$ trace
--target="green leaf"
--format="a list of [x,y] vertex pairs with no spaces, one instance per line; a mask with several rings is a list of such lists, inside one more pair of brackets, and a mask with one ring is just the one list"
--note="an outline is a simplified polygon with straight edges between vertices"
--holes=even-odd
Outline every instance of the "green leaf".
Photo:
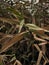
[[13,57],[12,58],[10,61],[11,62],[17,59],[16,58],[15,56]]
[[34,24],[26,24],[27,27],[31,30],[39,31],[42,30],[45,32],[49,32],[49,30],[46,30],[37,26]]
[[18,33],[20,33],[22,28],[24,24],[24,20],[23,19],[20,23],[19,29]]
[[6,9],[10,10],[9,11],[13,13],[13,15],[14,15],[20,19],[18,20],[22,20],[23,19],[23,15],[17,10],[11,7],[10,7]]

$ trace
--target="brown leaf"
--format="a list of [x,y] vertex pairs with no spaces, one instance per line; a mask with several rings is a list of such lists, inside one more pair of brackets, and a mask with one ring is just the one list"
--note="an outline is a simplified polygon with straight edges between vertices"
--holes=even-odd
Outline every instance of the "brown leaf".
[[16,24],[18,21],[18,19],[11,19],[3,17],[0,17],[0,21],[12,24]]
[[21,40],[24,36],[24,34],[28,32],[29,31],[26,31],[15,35],[11,40],[4,45],[0,51],[0,53],[7,51],[6,50],[17,42]]

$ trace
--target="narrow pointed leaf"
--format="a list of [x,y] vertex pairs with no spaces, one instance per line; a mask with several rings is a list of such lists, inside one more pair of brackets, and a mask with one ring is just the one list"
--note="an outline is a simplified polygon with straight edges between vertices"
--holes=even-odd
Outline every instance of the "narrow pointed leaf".
[[19,18],[19,20],[22,20],[23,19],[23,15],[17,10],[14,10],[16,9],[9,7],[11,8],[7,8],[9,11]]
[[44,29],[39,27],[34,24],[26,24],[27,27],[31,30],[39,31],[40,30],[45,32],[49,32],[49,30]]
[[1,21],[4,22],[11,24],[17,24],[18,22],[18,20],[16,19],[11,19],[3,17],[0,17],[0,23]]
[[25,34],[29,31],[26,31],[15,35],[11,40],[4,45],[0,51],[0,53],[7,51],[6,50],[17,42],[21,40],[24,36],[24,34]]
[[20,33],[22,28],[24,24],[24,20],[23,19],[20,23],[19,29],[18,33]]

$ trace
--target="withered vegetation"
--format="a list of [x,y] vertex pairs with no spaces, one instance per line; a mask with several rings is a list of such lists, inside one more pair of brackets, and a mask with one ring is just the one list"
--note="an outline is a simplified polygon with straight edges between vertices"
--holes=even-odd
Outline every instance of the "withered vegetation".
[[25,2],[25,0],[23,1],[19,0],[21,1],[18,0],[14,2],[11,0],[0,0],[0,65],[28,65],[26,64],[31,65],[47,65],[45,64],[49,63],[49,1],[47,0],[40,0],[42,1],[37,0],[37,2],[34,2],[34,0],[30,2],[26,0]]

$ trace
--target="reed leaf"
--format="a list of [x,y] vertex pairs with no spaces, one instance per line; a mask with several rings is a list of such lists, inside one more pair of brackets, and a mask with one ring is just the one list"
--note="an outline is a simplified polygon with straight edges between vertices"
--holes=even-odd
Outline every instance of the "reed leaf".
[[26,25],[29,29],[33,31],[33,30],[36,31],[40,31],[40,30],[45,32],[49,32],[49,30],[44,29],[39,27],[34,24],[26,24]]
[[12,13],[17,17],[20,19],[18,20],[22,20],[23,19],[23,15],[17,10],[11,7],[7,8],[7,10],[8,10]]
[[1,48],[0,53],[5,52],[8,48],[12,46],[17,42],[21,40],[28,31],[26,31],[15,35],[12,39],[3,46],[2,45],[2,50]]
[[24,24],[24,20],[23,19],[20,23],[19,29],[18,33],[20,33],[22,28]]

